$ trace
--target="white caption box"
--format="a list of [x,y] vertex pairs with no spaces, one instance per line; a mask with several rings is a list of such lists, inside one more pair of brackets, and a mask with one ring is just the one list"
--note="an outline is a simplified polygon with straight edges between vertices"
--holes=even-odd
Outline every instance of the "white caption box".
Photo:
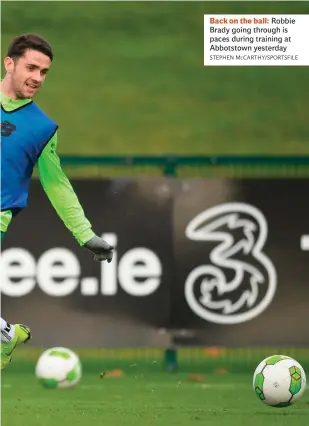
[[309,66],[309,15],[230,15],[204,15],[204,66]]

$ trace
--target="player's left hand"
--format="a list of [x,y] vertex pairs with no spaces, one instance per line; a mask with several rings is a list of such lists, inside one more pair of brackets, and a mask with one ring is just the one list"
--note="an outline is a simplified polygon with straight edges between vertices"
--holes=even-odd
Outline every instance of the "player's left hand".
[[95,260],[99,262],[107,260],[109,264],[112,260],[114,247],[109,244],[104,240],[97,236],[95,236],[85,244],[84,247],[89,250],[93,253],[95,254],[94,259]]

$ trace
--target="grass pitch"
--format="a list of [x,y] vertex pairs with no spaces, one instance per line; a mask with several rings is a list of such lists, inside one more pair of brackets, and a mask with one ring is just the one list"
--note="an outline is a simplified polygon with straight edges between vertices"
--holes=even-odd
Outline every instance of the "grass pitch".
[[202,381],[191,381],[188,372],[166,373],[156,364],[145,367],[129,363],[122,369],[123,375],[108,374],[101,378],[99,369],[86,367],[82,380],[77,388],[69,390],[49,390],[41,387],[34,376],[33,365],[25,366],[17,361],[11,365],[2,373],[2,426],[144,426],[148,425],[159,426],[190,426],[194,425],[229,426],[243,425],[258,426],[281,426],[295,424],[308,425],[309,421],[308,391],[298,403],[291,407],[278,409],[268,407],[258,400],[252,389],[252,375],[237,373],[216,374],[212,371],[198,378]]
[[294,155],[309,154],[308,105],[309,82],[307,67],[263,67],[257,66],[211,67],[203,65],[203,14],[308,14],[308,2],[208,2],[202,1],[164,2],[48,1],[31,2],[31,9],[26,1],[2,1],[1,42],[3,59],[11,39],[18,34],[30,32],[41,34],[49,40],[56,54],[52,69],[42,91],[35,100],[59,125],[59,154],[95,155],[174,154],[216,154],[275,154]]

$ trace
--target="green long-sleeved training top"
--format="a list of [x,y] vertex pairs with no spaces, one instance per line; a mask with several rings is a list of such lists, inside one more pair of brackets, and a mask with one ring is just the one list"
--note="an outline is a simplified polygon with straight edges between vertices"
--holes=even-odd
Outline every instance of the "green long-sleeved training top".
[[[57,213],[60,218],[76,239],[80,245],[84,245],[88,241],[95,235],[91,228],[91,224],[86,217],[72,186],[61,167],[60,160],[56,152],[57,148],[58,130],[47,144],[39,157],[37,164],[41,183],[46,194]],[[30,99],[20,100],[14,100],[1,93],[1,102],[4,110],[11,111],[31,101]],[[6,232],[12,219],[12,213],[9,211],[0,212],[1,226],[1,232]]]

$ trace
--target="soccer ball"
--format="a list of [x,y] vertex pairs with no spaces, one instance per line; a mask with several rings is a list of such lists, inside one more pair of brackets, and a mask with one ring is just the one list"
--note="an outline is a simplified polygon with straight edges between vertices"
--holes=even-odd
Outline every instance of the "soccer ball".
[[282,355],[274,355],[265,359],[259,364],[254,373],[253,382],[253,387],[256,394],[261,401],[270,406],[277,407],[286,407],[291,405],[301,398],[306,388],[306,375],[301,365],[295,359]]
[[55,347],[49,349],[42,353],[37,362],[35,372],[36,377],[37,377],[42,385],[47,388],[70,388],[76,386],[81,379],[82,373],[81,363],[76,353],[69,349],[61,347]]

